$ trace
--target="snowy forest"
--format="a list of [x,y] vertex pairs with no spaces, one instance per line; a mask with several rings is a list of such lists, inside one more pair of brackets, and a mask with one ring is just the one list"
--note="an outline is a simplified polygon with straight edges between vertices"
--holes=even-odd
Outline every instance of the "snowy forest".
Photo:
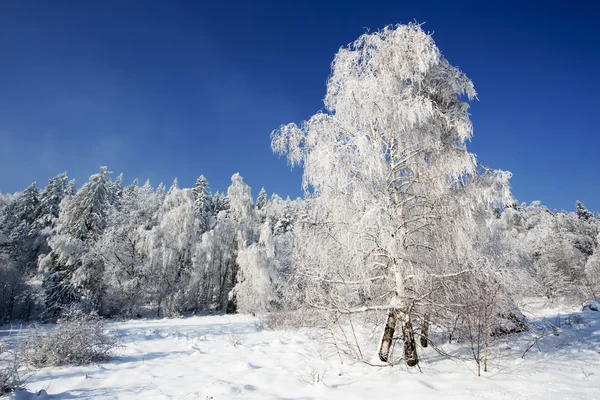
[[2,198],[1,226],[2,294],[0,313],[2,320],[40,318],[44,320],[55,320],[65,308],[76,306],[87,312],[94,311],[105,317],[174,316],[207,311],[224,312],[257,312],[279,307],[280,287],[283,277],[291,271],[293,224],[299,202],[272,195],[269,200],[263,188],[254,202],[249,188],[239,174],[234,175],[226,194],[212,194],[205,176],[200,176],[192,189],[179,188],[176,179],[167,191],[161,183],[154,189],[149,182],[139,185],[137,180],[123,187],[121,174],[112,181],[105,166],[80,188],[63,173],[51,179],[41,192],[34,183],[22,192]]
[[193,188],[180,188],[176,180],[169,186],[125,179],[103,167],[79,187],[63,173],[13,194],[0,194],[0,321],[54,321],[73,308],[108,318],[172,317],[213,313],[269,314],[274,324],[328,326],[357,358],[369,359],[352,333],[356,327],[376,326],[373,337],[380,361],[389,363],[395,337],[403,343],[401,358],[409,367],[419,364],[420,348],[430,345],[430,329],[473,339],[484,349],[490,337],[527,328],[519,310],[524,298],[543,297],[549,302],[577,304],[600,297],[600,218],[577,201],[574,212],[549,209],[539,202],[521,203],[510,193],[510,172],[488,167],[466,148],[473,132],[467,103],[477,96],[472,81],[445,59],[431,37],[416,24],[390,26],[378,32],[365,34],[335,55],[322,110],[301,123],[284,125],[270,134],[273,153],[287,157],[291,166],[303,168],[304,199],[284,199],[261,188],[255,198],[240,174],[233,175],[227,192],[212,194],[208,179],[201,174]]

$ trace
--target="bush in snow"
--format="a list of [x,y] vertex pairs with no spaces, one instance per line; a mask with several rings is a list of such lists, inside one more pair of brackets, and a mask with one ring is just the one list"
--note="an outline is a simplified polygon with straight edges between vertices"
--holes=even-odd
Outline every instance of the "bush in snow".
[[585,311],[600,311],[600,298],[594,301],[589,301],[584,304],[582,308],[584,312]]
[[0,343],[0,397],[6,394],[14,392],[19,389],[24,387],[24,378],[19,374],[20,363],[16,353],[9,351]]
[[104,322],[95,315],[71,314],[64,320],[59,321],[53,328],[47,329],[36,326],[20,346],[19,355],[25,363],[37,367],[68,365],[82,365],[107,360],[112,356],[112,352],[118,345],[116,338],[108,333]]

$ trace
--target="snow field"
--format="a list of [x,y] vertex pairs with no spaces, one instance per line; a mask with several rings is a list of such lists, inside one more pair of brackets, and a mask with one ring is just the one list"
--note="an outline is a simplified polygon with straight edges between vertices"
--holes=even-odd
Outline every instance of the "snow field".
[[[558,336],[542,332],[542,326],[549,321],[557,322],[557,316],[546,315],[534,322],[540,329],[500,340],[496,343],[497,357],[492,357],[490,371],[479,378],[473,373],[476,365],[472,362],[446,359],[430,348],[424,351],[421,369],[401,366],[389,367],[375,367],[346,359],[342,365],[334,349],[320,344],[305,329],[299,332],[260,330],[257,318],[243,315],[209,316],[178,319],[140,320],[110,323],[123,343],[114,360],[99,365],[40,369],[30,379],[27,386],[30,391],[46,390],[50,399],[200,399],[205,400],[240,399],[367,399],[411,397],[421,399],[600,399],[600,313],[588,311],[569,318],[563,313]],[[454,344],[443,349],[450,354],[464,353],[464,346]],[[541,335],[539,341],[521,358],[524,351]]]

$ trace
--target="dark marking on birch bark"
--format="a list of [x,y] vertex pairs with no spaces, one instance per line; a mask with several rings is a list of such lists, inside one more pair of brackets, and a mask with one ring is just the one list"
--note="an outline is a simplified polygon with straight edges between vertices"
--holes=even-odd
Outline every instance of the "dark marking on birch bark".
[[425,313],[423,323],[421,331],[420,342],[421,346],[424,348],[428,347],[428,341],[429,321],[429,314]]
[[412,367],[417,365],[419,361],[417,351],[413,327],[409,316],[406,316],[405,320],[402,327],[403,336],[404,344],[404,359],[408,366]]
[[379,357],[381,361],[386,362],[388,361],[393,339],[394,334],[396,326],[396,310],[392,309],[389,312],[379,353]]

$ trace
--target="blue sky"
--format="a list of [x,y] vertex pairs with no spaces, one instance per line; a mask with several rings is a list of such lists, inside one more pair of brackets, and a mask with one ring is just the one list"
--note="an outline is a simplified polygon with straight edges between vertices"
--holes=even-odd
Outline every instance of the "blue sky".
[[591,2],[522,2],[283,1],[272,2],[144,1],[13,1],[0,2],[0,192],[21,190],[34,180],[43,187],[48,178],[65,170],[81,184],[103,164],[116,173],[123,172],[126,184],[137,178],[169,184],[177,176],[181,187],[191,187],[200,173],[206,175],[213,190],[226,190],[232,174],[239,171],[256,195],[262,185],[270,192],[294,197],[301,194],[301,171],[291,169],[270,151],[270,132],[285,123],[304,120],[321,108],[330,64],[338,48],[354,40],[367,29],[375,30],[391,23],[423,22],[448,60],[471,77],[479,94],[471,109],[475,135],[469,147],[485,165],[513,171],[513,191],[520,201],[540,200],[551,208],[573,210],[576,198],[600,213],[600,134],[597,122],[600,87],[600,29],[596,19],[600,9]]

